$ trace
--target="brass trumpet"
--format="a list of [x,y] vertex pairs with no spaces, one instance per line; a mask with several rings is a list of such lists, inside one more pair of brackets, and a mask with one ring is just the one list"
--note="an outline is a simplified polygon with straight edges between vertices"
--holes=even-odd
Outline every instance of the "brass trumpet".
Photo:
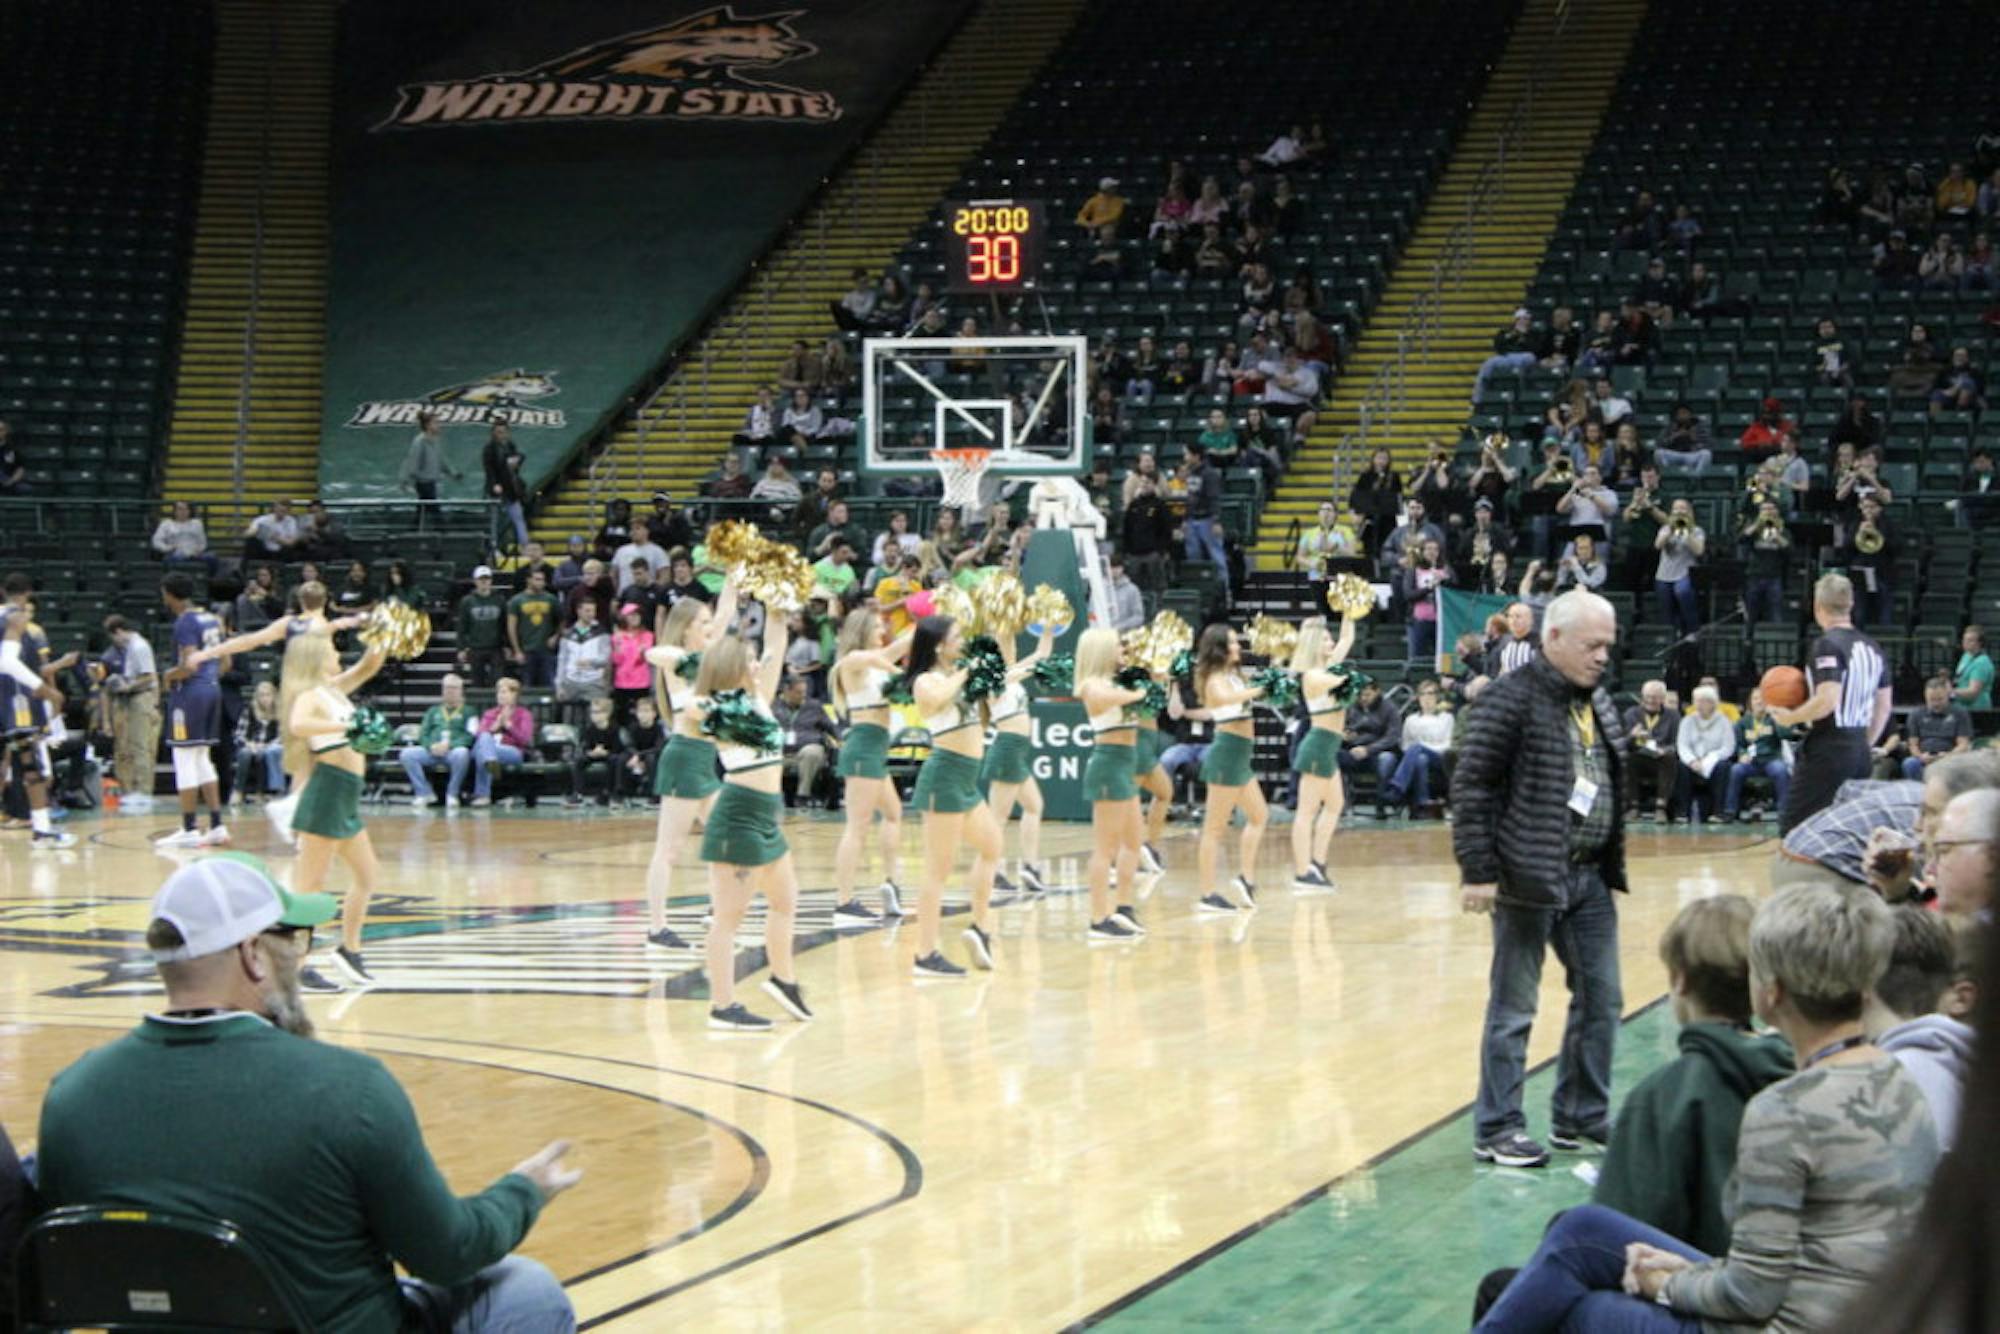
[[1555,481],[1569,481],[1574,477],[1575,471],[1572,459],[1566,454],[1557,458],[1551,466],[1550,475]]
[[1633,500],[1625,509],[1624,516],[1627,520],[1633,520],[1651,511],[1654,507],[1654,494],[1650,489],[1640,488],[1635,492]]
[[1684,536],[1691,532],[1694,526],[1692,518],[1686,515],[1675,515],[1670,520],[1668,526],[1676,536]]
[[1856,531],[1854,542],[1855,549],[1862,554],[1873,555],[1882,551],[1886,544],[1886,537],[1873,523],[1863,522]]

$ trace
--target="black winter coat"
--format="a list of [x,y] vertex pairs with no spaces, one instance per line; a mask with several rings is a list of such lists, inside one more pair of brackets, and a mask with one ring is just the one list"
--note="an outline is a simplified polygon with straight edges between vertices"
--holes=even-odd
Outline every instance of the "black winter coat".
[[[1570,818],[1567,804],[1575,783],[1575,765],[1568,737],[1568,710],[1580,694],[1540,653],[1529,666],[1493,681],[1472,706],[1451,782],[1454,852],[1464,884],[1499,884],[1499,901],[1517,906],[1550,907],[1564,904]],[[1599,737],[1609,741],[1611,785],[1596,800],[1612,802],[1612,832],[1597,865],[1608,888],[1626,890],[1621,790],[1624,782],[1624,741],[1619,719],[1607,692],[1600,687],[1590,695]]]

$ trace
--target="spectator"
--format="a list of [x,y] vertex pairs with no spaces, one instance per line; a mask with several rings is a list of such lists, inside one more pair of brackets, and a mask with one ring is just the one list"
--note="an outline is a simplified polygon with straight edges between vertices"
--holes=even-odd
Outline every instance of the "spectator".
[[1204,226],[1193,256],[1193,265],[1198,277],[1217,278],[1227,275],[1234,267],[1234,262],[1219,225],[1211,223]]
[[464,704],[464,679],[455,673],[446,673],[440,684],[440,702],[428,708],[423,716],[415,744],[402,747],[398,756],[412,787],[412,804],[421,807],[439,804],[427,770],[441,770],[447,773],[447,787],[443,802],[448,811],[458,808],[471,762],[474,737],[473,721]]
[[496,684],[496,704],[481,716],[474,730],[472,756],[474,779],[473,807],[480,808],[491,806],[491,781],[505,768],[518,767],[532,748],[535,728],[533,715],[519,703],[520,683],[512,678],[503,677]]
[[[1378,685],[1369,680],[1362,688],[1348,715],[1339,765],[1345,783],[1351,790],[1354,773],[1371,769],[1376,779],[1375,815],[1379,819],[1387,818],[1387,798],[1393,777],[1399,766],[1402,720],[1394,706],[1383,695]],[[1358,809],[1350,791],[1346,804]]]
[[0,419],[0,496],[22,496],[32,493],[27,480],[27,470],[25,461],[18,448],[11,442],[9,425]]
[[1447,756],[1452,749],[1454,726],[1451,714],[1442,709],[1440,687],[1435,679],[1424,679],[1417,687],[1418,709],[1403,719],[1400,737],[1402,755],[1385,788],[1378,794],[1378,806],[1400,806],[1407,798],[1414,818],[1435,817],[1442,812]]
[[819,405],[813,400],[809,391],[803,388],[791,390],[790,400],[782,415],[780,428],[788,447],[800,450],[809,448],[825,431],[825,416]]
[[846,600],[859,583],[859,577],[853,566],[854,547],[845,538],[835,538],[828,556],[813,565],[817,587],[825,589],[831,596]]
[[[1514,542],[1513,534],[1496,520],[1495,503],[1483,496],[1474,502],[1471,523],[1455,536],[1455,563],[1461,583],[1472,584],[1480,581],[1496,555],[1505,558],[1511,552]],[[1323,517],[1331,507],[1330,503],[1322,506]]]
[[[203,522],[194,512],[188,501],[173,501],[170,517],[162,519],[155,529],[151,539],[151,547],[164,561],[202,562],[212,575],[218,561],[208,550],[208,541]],[[0,430],[0,438],[4,438],[4,430]]]
[[[406,1093],[375,1057],[315,1039],[298,984],[313,929],[332,918],[336,903],[325,895],[290,895],[252,857],[220,853],[177,869],[154,897],[146,938],[166,988],[165,1010],[117,1041],[89,1052],[52,1081],[42,1107],[37,1169],[41,1199],[48,1208],[87,1205],[225,1217],[257,1240],[315,1328],[571,1329],[575,1318],[557,1280],[537,1263],[510,1255],[549,1201],[581,1177],[563,1162],[569,1143],[556,1140],[474,1197],[454,1198],[431,1157]],[[414,1276],[398,1282],[394,1263]]]
[[1975,623],[1966,626],[1961,635],[1961,652],[1953,671],[1952,688],[1956,703],[1967,709],[1982,710],[1992,707],[1991,697],[1994,674],[1994,663],[1983,647],[1983,629]]
[[793,528],[800,537],[808,537],[827,519],[828,511],[834,502],[843,498],[843,491],[837,472],[832,467],[822,467],[815,473],[813,486],[810,492],[804,495],[794,513]]
[[1925,850],[1940,909],[1947,914],[1974,918],[1990,928],[1996,894],[1996,878],[2000,878],[2000,792],[1991,787],[1959,793],[1944,808],[1933,837]]
[[1956,292],[1960,288],[1964,272],[1964,258],[1951,234],[1947,232],[1938,232],[1919,260],[1917,274],[1919,283],[1924,290],[1934,292]]
[[1639,190],[1632,202],[1618,219],[1613,238],[1614,249],[1649,251],[1656,249],[1665,234],[1665,219],[1661,214],[1650,191]]
[[[1099,234],[1101,228],[1110,227],[1115,230],[1121,221],[1126,210],[1127,200],[1118,192],[1120,183],[1116,177],[1106,176],[1099,181],[1097,192],[1084,202],[1075,218],[1076,224],[1094,236]],[[1206,195],[1208,185],[1205,181],[1203,189]]]
[[[235,730],[235,781],[231,799],[233,803],[257,791],[274,797],[286,791],[286,780],[282,765],[282,745],[276,685],[266,678],[256,684],[250,705],[239,716]],[[253,782],[260,774],[261,781]]]
[[1677,1059],[1653,1071],[1630,1091],[1621,1107],[1592,1197],[1594,1204],[1613,1209],[1699,1249],[1715,1254],[1727,1250],[1730,1233],[1726,1204],[1745,1104],[1753,1095],[1795,1070],[1793,1055],[1780,1039],[1754,1031],[1748,953],[1754,906],[1743,896],[1722,893],[1683,906],[1660,940],[1659,956],[1667,971],[1671,1008],[1680,1027]]
[[808,560],[819,560],[829,555],[836,543],[844,542],[853,550],[862,550],[863,542],[860,528],[851,523],[848,502],[837,499],[828,504],[826,520],[814,527],[808,535],[804,553]]
[[335,609],[348,616],[365,615],[378,601],[369,569],[364,561],[351,560],[340,586],[334,591],[333,602]]
[[[852,273],[850,291],[830,307],[830,313],[837,327],[844,332],[866,332],[871,328],[879,291],[878,287],[865,268],[856,268]],[[803,339],[794,343],[794,352],[803,352],[805,345]]]
[[598,800],[599,806],[609,806],[618,789],[619,725],[616,720],[613,699],[598,696],[590,699],[587,718],[579,729],[575,746],[571,753],[571,789],[564,804],[574,807],[584,805],[591,769],[602,768],[604,789]]
[[608,502],[604,519],[592,541],[593,554],[600,560],[609,560],[616,551],[633,540],[632,503],[624,498],[615,498]]
[[749,494],[751,500],[771,505],[771,526],[775,529],[787,528],[794,510],[802,499],[802,491],[798,481],[791,471],[783,455],[773,455],[767,462],[764,475],[756,483]]
[[1841,560],[1856,584],[1857,600],[1854,617],[1856,624],[1864,627],[1891,628],[1893,602],[1891,580],[1897,553],[1895,535],[1884,517],[1882,501],[1873,493],[1863,495],[1858,504],[1858,523],[1846,531],[1841,546]]
[[1984,231],[1975,236],[1963,255],[1959,288],[1960,292],[1990,292],[2000,285],[2000,261],[1996,261],[1992,241]]
[[721,500],[740,500],[748,498],[752,489],[752,483],[744,471],[742,459],[739,454],[732,452],[722,456],[718,473],[704,482],[702,489],[705,496]]
[[601,627],[611,624],[616,590],[603,561],[594,558],[584,563],[582,579],[571,589],[565,600],[566,622],[573,623],[578,617],[581,605],[586,602],[594,604],[597,624]]
[[1615,430],[1619,423],[1632,416],[1634,410],[1630,400],[1617,392],[1611,380],[1600,375],[1595,382],[1591,408],[1607,433]]
[[530,687],[545,688],[553,684],[556,653],[555,642],[561,623],[561,609],[556,597],[548,591],[546,569],[535,568],[528,571],[524,590],[506,602],[506,633],[509,661],[518,667],[521,679]]
[[1679,784],[1678,730],[1682,720],[1678,709],[1669,704],[1664,681],[1654,679],[1643,683],[1637,703],[1625,711],[1622,721],[1627,740],[1628,787],[1626,793],[1628,819],[1642,818],[1646,810],[1642,803],[1644,793],[1652,794],[1651,817],[1663,823],[1670,818],[1670,803],[1676,803]]
[[[1351,559],[1359,555],[1359,545],[1351,528],[1340,521],[1337,508],[1332,501],[1324,501],[1319,505],[1316,525],[1302,531],[1296,551],[1296,564],[1315,585],[1323,583],[1330,577],[1330,561]],[[1486,509],[1490,528],[1491,506]]]
[[1895,933],[1887,968],[1871,992],[1864,1016],[1873,1045],[1893,1056],[1921,1089],[1932,1117],[1941,1151],[1949,1152],[1957,1139],[1965,1082],[1974,1044],[1974,1031],[1962,1021],[1938,1013],[1941,1001],[1953,987],[1956,973],[1952,933],[1940,916],[1907,904],[1894,909]]
[[1412,497],[1405,507],[1405,522],[1392,532],[1382,547],[1382,566],[1391,573],[1428,540],[1442,545],[1445,536],[1442,528],[1436,522],[1431,522],[1422,501]]
[[1963,162],[1951,162],[1946,175],[1936,187],[1934,202],[1938,216],[1953,222],[1962,223],[1971,219],[1977,211],[1979,188],[1967,174]]
[[129,810],[150,810],[161,722],[158,671],[151,643],[121,616],[111,614],[103,623],[110,642],[103,659],[105,674],[101,688],[110,705],[111,727],[114,743],[114,769]]
[[1747,516],[1740,536],[1747,550],[1744,604],[1747,622],[1753,627],[1784,620],[1784,587],[1788,574],[1792,537],[1775,501],[1767,498],[1761,501],[1754,513]]
[[1796,433],[1797,428],[1791,419],[1785,415],[1781,401],[1775,397],[1766,397],[1762,402],[1760,415],[1739,435],[1738,446],[1749,454],[1778,450],[1781,436]]
[[1127,499],[1120,522],[1121,544],[1128,570],[1143,592],[1155,604],[1167,586],[1169,574],[1169,556],[1174,548],[1174,519],[1165,501],[1158,493],[1154,478],[1134,472],[1126,476],[1128,486],[1137,477],[1137,488]]
[[1553,1225],[1530,1262],[1480,1323],[1479,1330],[1618,1327],[1690,1330],[1713,1323],[1744,1323],[1782,1329],[1826,1329],[1869,1283],[1886,1259],[1884,1249],[1912,1229],[1938,1158],[1938,1141],[1920,1090],[1891,1056],[1868,1044],[1861,1020],[1864,999],[1884,970],[1893,933],[1889,910],[1863,888],[1826,885],[1784,889],[1758,909],[1750,934],[1751,992],[1758,1014],[1778,1028],[1798,1057],[1801,1070],[1750,1098],[1740,1127],[1728,1255],[1716,1258],[1613,1210],[1593,1204],[1565,1212]]
[[1660,556],[1653,580],[1662,616],[1681,635],[1695,634],[1700,625],[1692,578],[1693,567],[1706,552],[1706,534],[1695,521],[1691,502],[1684,498],[1673,499],[1670,518],[1655,537],[1654,547]]
[[587,597],[574,605],[575,622],[560,636],[556,672],[555,696],[558,703],[572,705],[610,696],[611,684],[612,641],[598,618],[598,604]]
[[1492,340],[1492,354],[1483,361],[1476,376],[1472,396],[1472,408],[1476,411],[1492,375],[1504,371],[1519,371],[1533,368],[1541,361],[1543,340],[1536,338],[1532,330],[1532,313],[1525,307],[1515,309],[1510,324],[1496,333]]
[[1185,557],[1189,560],[1204,559],[1210,562],[1220,582],[1222,603],[1226,608],[1231,598],[1229,566],[1218,530],[1221,517],[1222,486],[1220,473],[1196,447],[1188,446],[1184,452],[1184,473],[1187,489],[1187,507],[1183,525]]
[[631,805],[649,806],[653,800],[651,795],[658,759],[668,739],[667,729],[660,721],[654,701],[650,695],[636,702],[633,721],[620,731],[621,749],[618,768],[618,792]]
[[507,482],[507,456],[513,449],[510,426],[504,422],[496,422],[491,425],[488,438],[481,450],[482,482],[485,496],[492,502],[502,503],[506,500]]
[[[1675,204],[1672,221],[1667,226],[1668,242],[1679,255],[1686,256],[1692,254],[1704,230],[1688,204]],[[1656,298],[1660,304],[1671,306],[1674,298],[1670,295]]]
[[[1639,305],[1671,308],[1677,300],[1679,284],[1667,274],[1665,258],[1655,254],[1648,261],[1645,269],[1632,295],[1632,300]],[[1686,213],[1686,205],[1681,205],[1677,211],[1677,219]],[[1699,233],[1699,224],[1694,224],[1695,234]]]
[[1961,345],[1953,349],[1949,363],[1939,372],[1933,385],[1930,400],[1933,415],[1940,411],[1983,412],[1986,406],[1983,394],[1983,377],[1971,363],[1969,348]]
[[[1106,225],[1095,229],[1090,254],[1084,269],[1084,278],[1099,281],[1115,281],[1123,274],[1124,257],[1115,226]],[[970,367],[975,363],[969,361],[962,363],[952,363],[955,370],[961,366]]]
[[654,634],[648,627],[653,621],[650,609],[626,600],[619,606],[617,627],[610,636],[610,679],[619,725],[630,720],[635,702],[651,693],[652,671],[645,654],[654,644]]
[[1558,594],[1576,588],[1594,592],[1603,588],[1608,576],[1607,567],[1598,553],[1598,541],[1587,531],[1576,535],[1570,547],[1560,557],[1555,576],[1555,589]]
[[1461,523],[1463,493],[1453,469],[1451,454],[1440,441],[1430,442],[1428,461],[1415,473],[1414,492],[1434,526],[1448,529]]
[[285,613],[285,603],[277,588],[275,568],[267,564],[257,566],[234,602],[232,616],[233,627],[240,633],[262,629]]
[[420,412],[417,417],[419,429],[411,441],[399,473],[399,485],[410,489],[419,501],[417,520],[420,528],[427,524],[430,511],[438,499],[440,484],[444,478],[459,479],[464,475],[445,457],[441,428],[435,413]]
[[1396,574],[1397,593],[1409,616],[1406,628],[1406,645],[1410,662],[1427,664],[1435,658],[1437,651],[1438,608],[1435,590],[1449,582],[1450,568],[1442,553],[1442,543],[1435,537],[1405,546],[1401,565]]
[[1711,685],[1699,685],[1693,692],[1694,712],[1681,718],[1675,733],[1682,791],[1677,798],[1690,823],[1698,825],[1728,811],[1726,796],[1731,764],[1736,753],[1737,735],[1729,719],[1719,711],[1719,692]]
[[1766,465],[1775,464],[1778,470],[1777,494],[1781,510],[1788,514],[1796,514],[1801,508],[1812,487],[1811,468],[1801,455],[1798,437],[1792,433],[1781,437],[1779,457]]
[[1619,503],[1616,493],[1603,483],[1601,469],[1592,464],[1580,470],[1568,490],[1557,499],[1556,512],[1566,521],[1571,538],[1588,534],[1599,544],[1609,547],[1612,525],[1619,512]]
[[1393,466],[1388,449],[1378,448],[1371,454],[1369,466],[1353,484],[1348,499],[1348,509],[1360,518],[1363,524],[1362,539],[1365,550],[1371,556],[1380,556],[1396,527],[1403,489],[1401,477]]
[[507,596],[494,588],[492,569],[481,564],[473,570],[473,588],[461,598],[454,612],[458,667],[469,674],[474,685],[483,688],[492,684],[501,671],[507,612]]
[[[1910,397],[1928,395],[1936,385],[1945,360],[1936,343],[1930,339],[1927,325],[1913,320],[1904,343],[1899,361],[1890,368],[1887,379],[1889,391],[1893,397]],[[1871,438],[1854,442],[1860,449],[1880,442],[1879,425]],[[1838,444],[1843,437],[1837,433],[1831,443]]]
[[1989,223],[2000,217],[2000,168],[1996,168],[1987,181],[1979,186],[1975,197],[1977,210],[1980,217]]
[[1619,365],[1644,366],[1651,362],[1653,344],[1657,335],[1657,328],[1653,313],[1628,299],[1621,304],[1613,342],[1614,362]]
[[565,559],[556,567],[550,582],[553,591],[565,598],[583,580],[585,564],[590,559],[586,539],[580,535],[571,535],[567,540]]
[[1921,782],[1928,767],[1946,756],[1968,752],[1971,748],[1973,731],[1969,711],[1953,700],[1951,679],[1939,674],[1925,683],[1925,705],[1909,710],[1905,724],[1904,754],[1898,766],[1902,778]]
[[1886,242],[1879,248],[1872,265],[1877,289],[1881,291],[1909,291],[1918,288],[1920,257],[1909,247],[1907,230],[1898,226],[1890,232]]
[[783,766],[784,778],[792,781],[793,801],[787,804],[816,805],[822,777],[826,774],[830,754],[837,748],[832,720],[823,705],[807,693],[805,678],[794,676],[786,680],[772,706],[772,713],[782,730],[784,743]]
[[1289,175],[1279,175],[1270,201],[1271,229],[1274,235],[1282,241],[1297,234],[1306,223],[1306,210],[1304,202],[1298,195]]
[[1682,469],[1697,477],[1703,475],[1713,460],[1713,439],[1708,420],[1697,415],[1689,402],[1681,400],[1674,403],[1671,421],[1664,428],[1655,445],[1654,456],[1663,469]]
[[[1830,433],[1827,441],[1829,450],[1834,450],[1844,443],[1852,445],[1857,452],[1879,445],[1882,439],[1882,424],[1873,413],[1867,396],[1858,394],[1850,396],[1848,405]],[[1934,371],[1926,370],[1925,377],[1926,389],[1934,375]]]
[[289,499],[280,498],[273,500],[269,511],[253,520],[245,532],[244,558],[245,562],[282,561],[295,558],[295,550],[303,540],[299,522],[292,512]]
[[[1790,783],[1791,765],[1786,756],[1786,747],[1791,738],[1790,729],[1780,728],[1769,717],[1761,688],[1753,688],[1749,697],[1749,706],[1737,724],[1737,743],[1723,804],[1723,818],[1739,818],[1745,821],[1760,818],[1767,812],[1782,809]],[[1769,808],[1761,805],[1746,811],[1740,804],[1747,780],[1753,778],[1766,778],[1772,786],[1773,798]]]
[[430,603],[427,591],[413,582],[413,574],[409,561],[398,559],[390,562],[387,568],[381,598],[382,603],[395,603],[427,614]]
[[1573,471],[1580,473],[1584,467],[1596,466],[1602,473],[1609,470],[1613,462],[1613,448],[1607,437],[1602,424],[1594,415],[1584,420],[1578,437],[1569,446],[1567,452]]
[[742,428],[732,437],[732,443],[739,448],[750,450],[753,457],[775,439],[778,426],[778,412],[772,386],[761,385],[757,388],[754,402],[747,411]]

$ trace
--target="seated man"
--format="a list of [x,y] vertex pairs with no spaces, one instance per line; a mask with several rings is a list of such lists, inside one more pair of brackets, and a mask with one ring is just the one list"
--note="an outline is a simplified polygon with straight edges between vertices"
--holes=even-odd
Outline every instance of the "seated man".
[[1932,1112],[1941,1149],[1948,1152],[1954,1143],[1974,1041],[1974,1031],[1965,1023],[1937,1012],[1956,979],[1953,935],[1940,915],[1906,903],[1895,910],[1896,932],[1888,967],[1872,992],[1865,1018],[1874,1045],[1892,1054],[1922,1089]]
[[438,799],[426,770],[447,770],[448,780],[444,802],[448,809],[459,805],[472,756],[473,721],[464,704],[464,679],[455,673],[448,673],[441,679],[440,703],[427,709],[421,723],[417,744],[401,748],[398,756],[412,787],[412,805],[422,806],[435,805]]
[[1678,711],[1668,706],[1664,680],[1648,680],[1641,688],[1639,702],[1625,712],[1623,722],[1629,739],[1626,760],[1628,820],[1644,812],[1641,793],[1651,795],[1653,818],[1665,821],[1678,779],[1677,730],[1680,720]]
[[1402,757],[1381,796],[1381,802],[1394,807],[1408,800],[1413,817],[1440,814],[1443,800],[1433,800],[1433,793],[1442,794],[1445,790],[1447,756],[1453,746],[1453,716],[1442,710],[1438,683],[1427,679],[1417,686],[1418,709],[1403,720],[1401,733]]
[[[1791,778],[1791,763],[1785,756],[1785,743],[1793,739],[1793,729],[1780,728],[1770,719],[1760,688],[1752,688],[1749,709],[1737,724],[1737,750],[1731,764],[1722,812],[1725,819],[1737,817],[1747,821],[1782,809]],[[1771,805],[1744,810],[1740,804],[1747,781],[1754,778],[1767,778],[1773,789]]]
[[[1923,867],[1916,851],[1926,839],[1939,838],[1942,813],[1953,799],[1981,788],[2000,787],[2000,750],[1986,750],[1945,758],[1930,768],[1923,783],[1851,780],[1839,786],[1832,805],[1804,821],[1785,836],[1772,868],[1771,883],[1777,889],[1793,883],[1838,880],[1870,885],[1890,903],[1928,896],[1929,888],[1917,880]],[[1966,856],[1938,859],[1932,869],[1942,895],[1942,869],[1960,867]]]
[[1925,682],[1925,706],[1911,709],[1906,717],[1896,759],[1901,778],[1911,781],[1922,781],[1927,768],[1943,756],[1970,751],[1973,731],[1969,711],[1952,700],[1952,679],[1941,674]]
[[1736,732],[1731,722],[1719,709],[1719,694],[1713,685],[1699,685],[1693,693],[1694,712],[1680,719],[1676,729],[1676,750],[1679,762],[1681,791],[1678,802],[1690,823],[1699,823],[1726,812],[1726,786],[1736,747]]
[[817,801],[821,778],[828,772],[829,756],[837,747],[832,719],[823,705],[807,693],[807,678],[795,676],[786,680],[773,707],[773,714],[783,730],[784,743],[782,784],[790,784],[793,804],[811,805]]
[[1376,775],[1376,815],[1386,819],[1388,794],[1400,759],[1401,720],[1394,706],[1384,698],[1378,685],[1371,681],[1363,687],[1347,717],[1344,747],[1340,752],[1339,766],[1348,791],[1346,803],[1351,810],[1355,805],[1352,789],[1353,775],[1368,768]]
[[[312,1326],[325,1329],[574,1329],[574,1312],[553,1275],[533,1260],[511,1255],[548,1202],[581,1178],[562,1161],[570,1145],[556,1140],[474,1197],[454,1197],[433,1161],[406,1093],[378,1059],[316,1039],[299,991],[299,971],[316,928],[336,912],[331,896],[287,894],[254,857],[224,852],[176,869],[153,899],[147,937],[167,993],[164,1012],[144,1017],[135,1031],[82,1057],[52,1081],[42,1106],[37,1184],[45,1206],[107,1205],[224,1217],[257,1241],[287,1281]],[[395,1263],[416,1277],[399,1283]]]

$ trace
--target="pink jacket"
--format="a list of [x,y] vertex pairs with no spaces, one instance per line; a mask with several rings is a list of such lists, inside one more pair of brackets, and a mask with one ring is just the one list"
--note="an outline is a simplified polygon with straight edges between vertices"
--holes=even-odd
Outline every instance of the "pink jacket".
[[654,643],[653,633],[645,630],[632,631],[618,630],[613,633],[611,655],[613,671],[613,686],[617,689],[645,689],[651,686],[651,667],[644,656]]
[[525,752],[532,747],[534,731],[533,715],[524,707],[517,705],[503,718],[501,708],[497,705],[481,715],[478,731],[493,734],[500,743],[510,745]]

